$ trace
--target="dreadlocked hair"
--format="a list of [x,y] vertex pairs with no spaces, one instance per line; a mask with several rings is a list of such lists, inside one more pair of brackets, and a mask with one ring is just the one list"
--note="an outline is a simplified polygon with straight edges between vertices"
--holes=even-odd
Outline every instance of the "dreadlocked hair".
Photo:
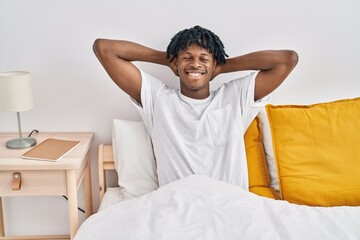
[[167,48],[167,58],[169,58],[171,63],[178,56],[178,52],[184,49],[194,43],[207,50],[212,53],[214,57],[218,64],[222,64],[226,62],[226,58],[224,58],[229,56],[225,53],[224,46],[219,37],[211,31],[207,29],[203,28],[199,26],[194,27],[189,29],[185,29],[177,33],[171,40]]

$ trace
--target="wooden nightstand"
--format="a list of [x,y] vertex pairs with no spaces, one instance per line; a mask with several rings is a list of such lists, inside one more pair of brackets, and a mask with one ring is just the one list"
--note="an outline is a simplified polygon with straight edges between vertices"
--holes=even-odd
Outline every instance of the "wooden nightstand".
[[[5,148],[5,141],[18,137],[16,133],[0,133],[0,239],[16,239],[18,237],[6,237],[2,209],[1,197],[16,196],[60,196],[64,195],[68,197],[69,218],[70,228],[70,236],[43,236],[25,237],[28,239],[73,239],[74,236],[79,226],[78,204],[77,190],[83,180],[85,195],[85,210],[86,218],[92,214],[92,202],[90,172],[90,160],[89,151],[93,136],[93,133],[76,132],[72,133],[36,133],[32,136],[40,143],[49,137],[70,140],[78,140],[82,143],[57,162],[22,159],[21,155],[30,149],[25,149],[17,150]],[[21,186],[19,190],[13,190],[14,173],[20,173],[21,177]],[[19,239],[25,239],[24,235],[18,238]]]

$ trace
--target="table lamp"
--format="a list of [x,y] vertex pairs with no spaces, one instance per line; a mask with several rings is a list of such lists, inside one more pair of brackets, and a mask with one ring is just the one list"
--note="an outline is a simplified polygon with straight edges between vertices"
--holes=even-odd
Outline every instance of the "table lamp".
[[21,71],[14,71],[12,72],[8,72],[0,73],[0,111],[17,112],[18,129],[19,133],[19,138],[17,139],[10,140],[6,142],[6,147],[10,149],[18,149],[29,148],[36,145],[36,139],[28,137],[23,138],[22,134],[20,116],[20,112],[29,110],[33,108],[33,101],[31,79],[31,75],[29,72]]

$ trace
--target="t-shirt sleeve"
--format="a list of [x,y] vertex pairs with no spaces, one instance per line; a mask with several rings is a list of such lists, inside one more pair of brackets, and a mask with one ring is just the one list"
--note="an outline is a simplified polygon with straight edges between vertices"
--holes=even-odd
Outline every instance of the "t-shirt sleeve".
[[136,101],[135,99],[131,98],[135,106],[138,110],[142,119],[150,134],[151,134],[152,130],[153,122],[153,115],[155,106],[160,89],[164,87],[166,85],[165,84],[156,78],[150,75],[145,72],[140,70],[142,79],[141,88],[141,104]]
[[257,75],[259,71],[255,71],[257,72],[252,72],[247,75],[243,77],[233,81],[235,89],[238,93],[240,101],[240,105],[243,118],[243,124],[244,128],[243,129],[245,134],[248,127],[259,112],[271,99],[271,94],[261,99],[254,101],[255,87],[255,80]]

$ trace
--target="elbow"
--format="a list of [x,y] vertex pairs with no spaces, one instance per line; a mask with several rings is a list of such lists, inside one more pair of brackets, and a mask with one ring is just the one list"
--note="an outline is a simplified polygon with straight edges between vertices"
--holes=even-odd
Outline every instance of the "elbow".
[[93,44],[93,49],[94,53],[98,56],[103,52],[105,51],[106,47],[106,40],[104,39],[99,39],[101,38],[97,39],[96,39]]
[[292,50],[288,50],[286,51],[287,55],[287,61],[288,63],[292,70],[297,64],[299,59],[299,57],[296,51]]

